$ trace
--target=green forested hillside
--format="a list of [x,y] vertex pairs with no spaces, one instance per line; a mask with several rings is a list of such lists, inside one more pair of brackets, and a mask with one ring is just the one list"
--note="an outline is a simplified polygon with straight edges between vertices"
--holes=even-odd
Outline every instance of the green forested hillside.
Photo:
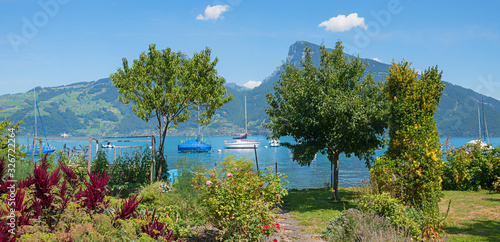
[[[119,94],[108,77],[97,81],[76,83],[65,86],[41,88],[36,88],[38,104],[47,136],[56,136],[64,132],[76,136],[103,136],[151,134],[156,128],[156,124],[154,120],[149,123],[144,122],[135,116],[129,105],[125,105],[118,101]],[[487,97],[468,89],[446,82],[446,86],[435,117],[441,136],[461,136],[474,137],[478,136],[478,106],[484,99],[484,109],[490,136],[500,136],[500,101]],[[265,94],[273,91],[273,85],[278,80],[281,67],[277,67],[275,72],[265,79],[261,85],[251,90],[229,83],[226,87],[229,93],[234,96],[234,100],[227,104],[217,111],[211,124],[201,130],[204,134],[217,135],[238,134],[244,131],[244,96],[247,96],[247,102],[249,129],[250,133],[267,133],[262,127],[267,118],[265,111],[267,105]],[[14,121],[24,119],[23,135],[31,136],[34,132],[34,114],[33,89],[27,92],[0,96],[0,119],[11,116]],[[290,46],[286,61],[296,64],[300,62],[306,45],[310,46],[315,64],[319,64],[320,53],[318,45],[299,41]],[[389,65],[372,60],[364,59],[368,63],[367,72],[374,74],[376,81],[384,81]],[[194,121],[189,121],[170,131],[169,135],[193,135],[197,133],[198,127]],[[38,135],[43,134],[41,122],[38,121]]]

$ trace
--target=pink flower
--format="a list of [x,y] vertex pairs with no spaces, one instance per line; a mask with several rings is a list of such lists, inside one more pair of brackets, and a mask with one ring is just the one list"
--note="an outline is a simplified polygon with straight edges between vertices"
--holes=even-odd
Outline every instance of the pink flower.
[[211,175],[216,175],[213,173],[211,173]]
[[233,174],[231,173],[227,173],[227,177],[230,178],[228,177],[233,177]]
[[234,168],[235,172],[237,169],[238,168]]
[[210,180],[206,182],[206,185],[209,186],[213,183],[211,182]]
[[243,188],[244,192],[246,189],[245,185]]

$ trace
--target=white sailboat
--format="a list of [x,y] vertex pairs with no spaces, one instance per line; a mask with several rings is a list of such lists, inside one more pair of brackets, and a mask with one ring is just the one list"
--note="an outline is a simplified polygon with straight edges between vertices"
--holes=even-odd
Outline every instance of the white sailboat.
[[[484,104],[482,101],[483,120],[481,120],[480,110],[479,106],[478,109],[478,123],[479,137],[480,138],[469,141],[466,145],[471,144],[475,144],[480,146],[482,150],[483,149],[492,149],[492,147],[491,147],[486,143],[484,141],[486,141],[489,143],[489,137],[484,111]],[[483,122],[483,127],[481,127],[481,121]],[[483,142],[483,134],[484,136],[484,140]]]
[[244,137],[244,139],[236,139],[233,141],[224,141],[224,147],[227,149],[250,149],[257,148],[260,144],[260,142],[249,140],[247,138],[248,133],[247,128],[247,123],[248,125],[247,118],[246,95],[245,98],[245,133],[244,135],[239,137]]

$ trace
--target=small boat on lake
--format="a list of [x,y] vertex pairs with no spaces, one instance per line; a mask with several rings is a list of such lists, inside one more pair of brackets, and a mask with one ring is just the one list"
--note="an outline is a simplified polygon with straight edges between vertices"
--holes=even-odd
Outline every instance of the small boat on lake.
[[227,149],[252,149],[258,147],[260,144],[260,142],[258,142],[250,140],[239,140],[239,139],[232,142],[229,142],[225,141],[224,143],[224,147]]
[[234,141],[224,141],[224,147],[227,149],[250,149],[257,148],[260,144],[260,142],[253,141],[247,139],[248,135],[247,126],[248,122],[247,121],[247,116],[246,99],[246,95],[245,97],[245,134],[240,136],[241,137],[233,137]]
[[198,139],[184,141],[180,144],[178,146],[178,152],[209,152],[211,149],[211,145],[204,143],[200,138],[196,138]]
[[273,139],[270,141],[269,142],[270,147],[279,147],[280,145],[280,141],[275,139]]
[[107,144],[106,145],[102,145],[102,148],[108,149],[115,148],[115,147],[111,142],[107,142]]
[[[47,143],[41,147],[40,147],[33,142],[33,145],[29,145],[25,147],[22,151],[23,152],[27,155],[32,155],[36,156],[41,153],[44,154],[48,154],[53,153],[56,149],[51,144]],[[47,138],[44,127],[43,123],[38,106],[36,99],[36,94],[35,90],[36,88],[35,86],[33,90],[34,96],[34,109],[35,129],[35,133],[34,140],[37,139],[37,112],[38,110],[38,115],[41,123],[45,138]],[[42,143],[41,141],[40,139],[40,143]]]

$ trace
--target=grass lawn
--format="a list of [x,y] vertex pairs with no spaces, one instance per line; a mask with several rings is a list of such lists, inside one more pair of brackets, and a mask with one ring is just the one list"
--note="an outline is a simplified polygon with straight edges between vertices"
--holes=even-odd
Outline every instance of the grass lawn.
[[487,191],[472,192],[458,191],[444,191],[444,198],[440,204],[440,211],[446,211],[448,202],[451,199],[450,211],[444,227],[445,232],[448,234],[449,241],[500,241],[500,193],[491,193]]
[[291,214],[296,215],[295,219],[299,220],[300,225],[310,226],[305,232],[320,234],[324,231],[329,220],[338,215],[342,210],[352,208],[357,206],[350,201],[354,198],[354,193],[351,189],[345,188],[339,188],[339,199],[334,202],[331,189],[315,189],[293,190],[289,190],[289,195],[284,198],[284,203],[282,209],[289,210]]
[[[444,191],[444,197],[440,204],[440,211],[445,212],[447,208],[449,200],[452,200],[449,214],[444,229],[448,237],[448,241],[500,241],[500,193],[491,193],[487,191],[474,192],[454,191]],[[332,200],[332,194],[330,189],[318,189],[290,190],[289,195],[284,198],[283,210],[289,210],[301,224],[310,227],[304,231],[306,232],[319,234],[324,231],[329,220],[340,213],[342,210],[357,207],[351,200],[356,197],[354,191],[348,188],[340,188],[339,193],[340,200],[336,201]]]

